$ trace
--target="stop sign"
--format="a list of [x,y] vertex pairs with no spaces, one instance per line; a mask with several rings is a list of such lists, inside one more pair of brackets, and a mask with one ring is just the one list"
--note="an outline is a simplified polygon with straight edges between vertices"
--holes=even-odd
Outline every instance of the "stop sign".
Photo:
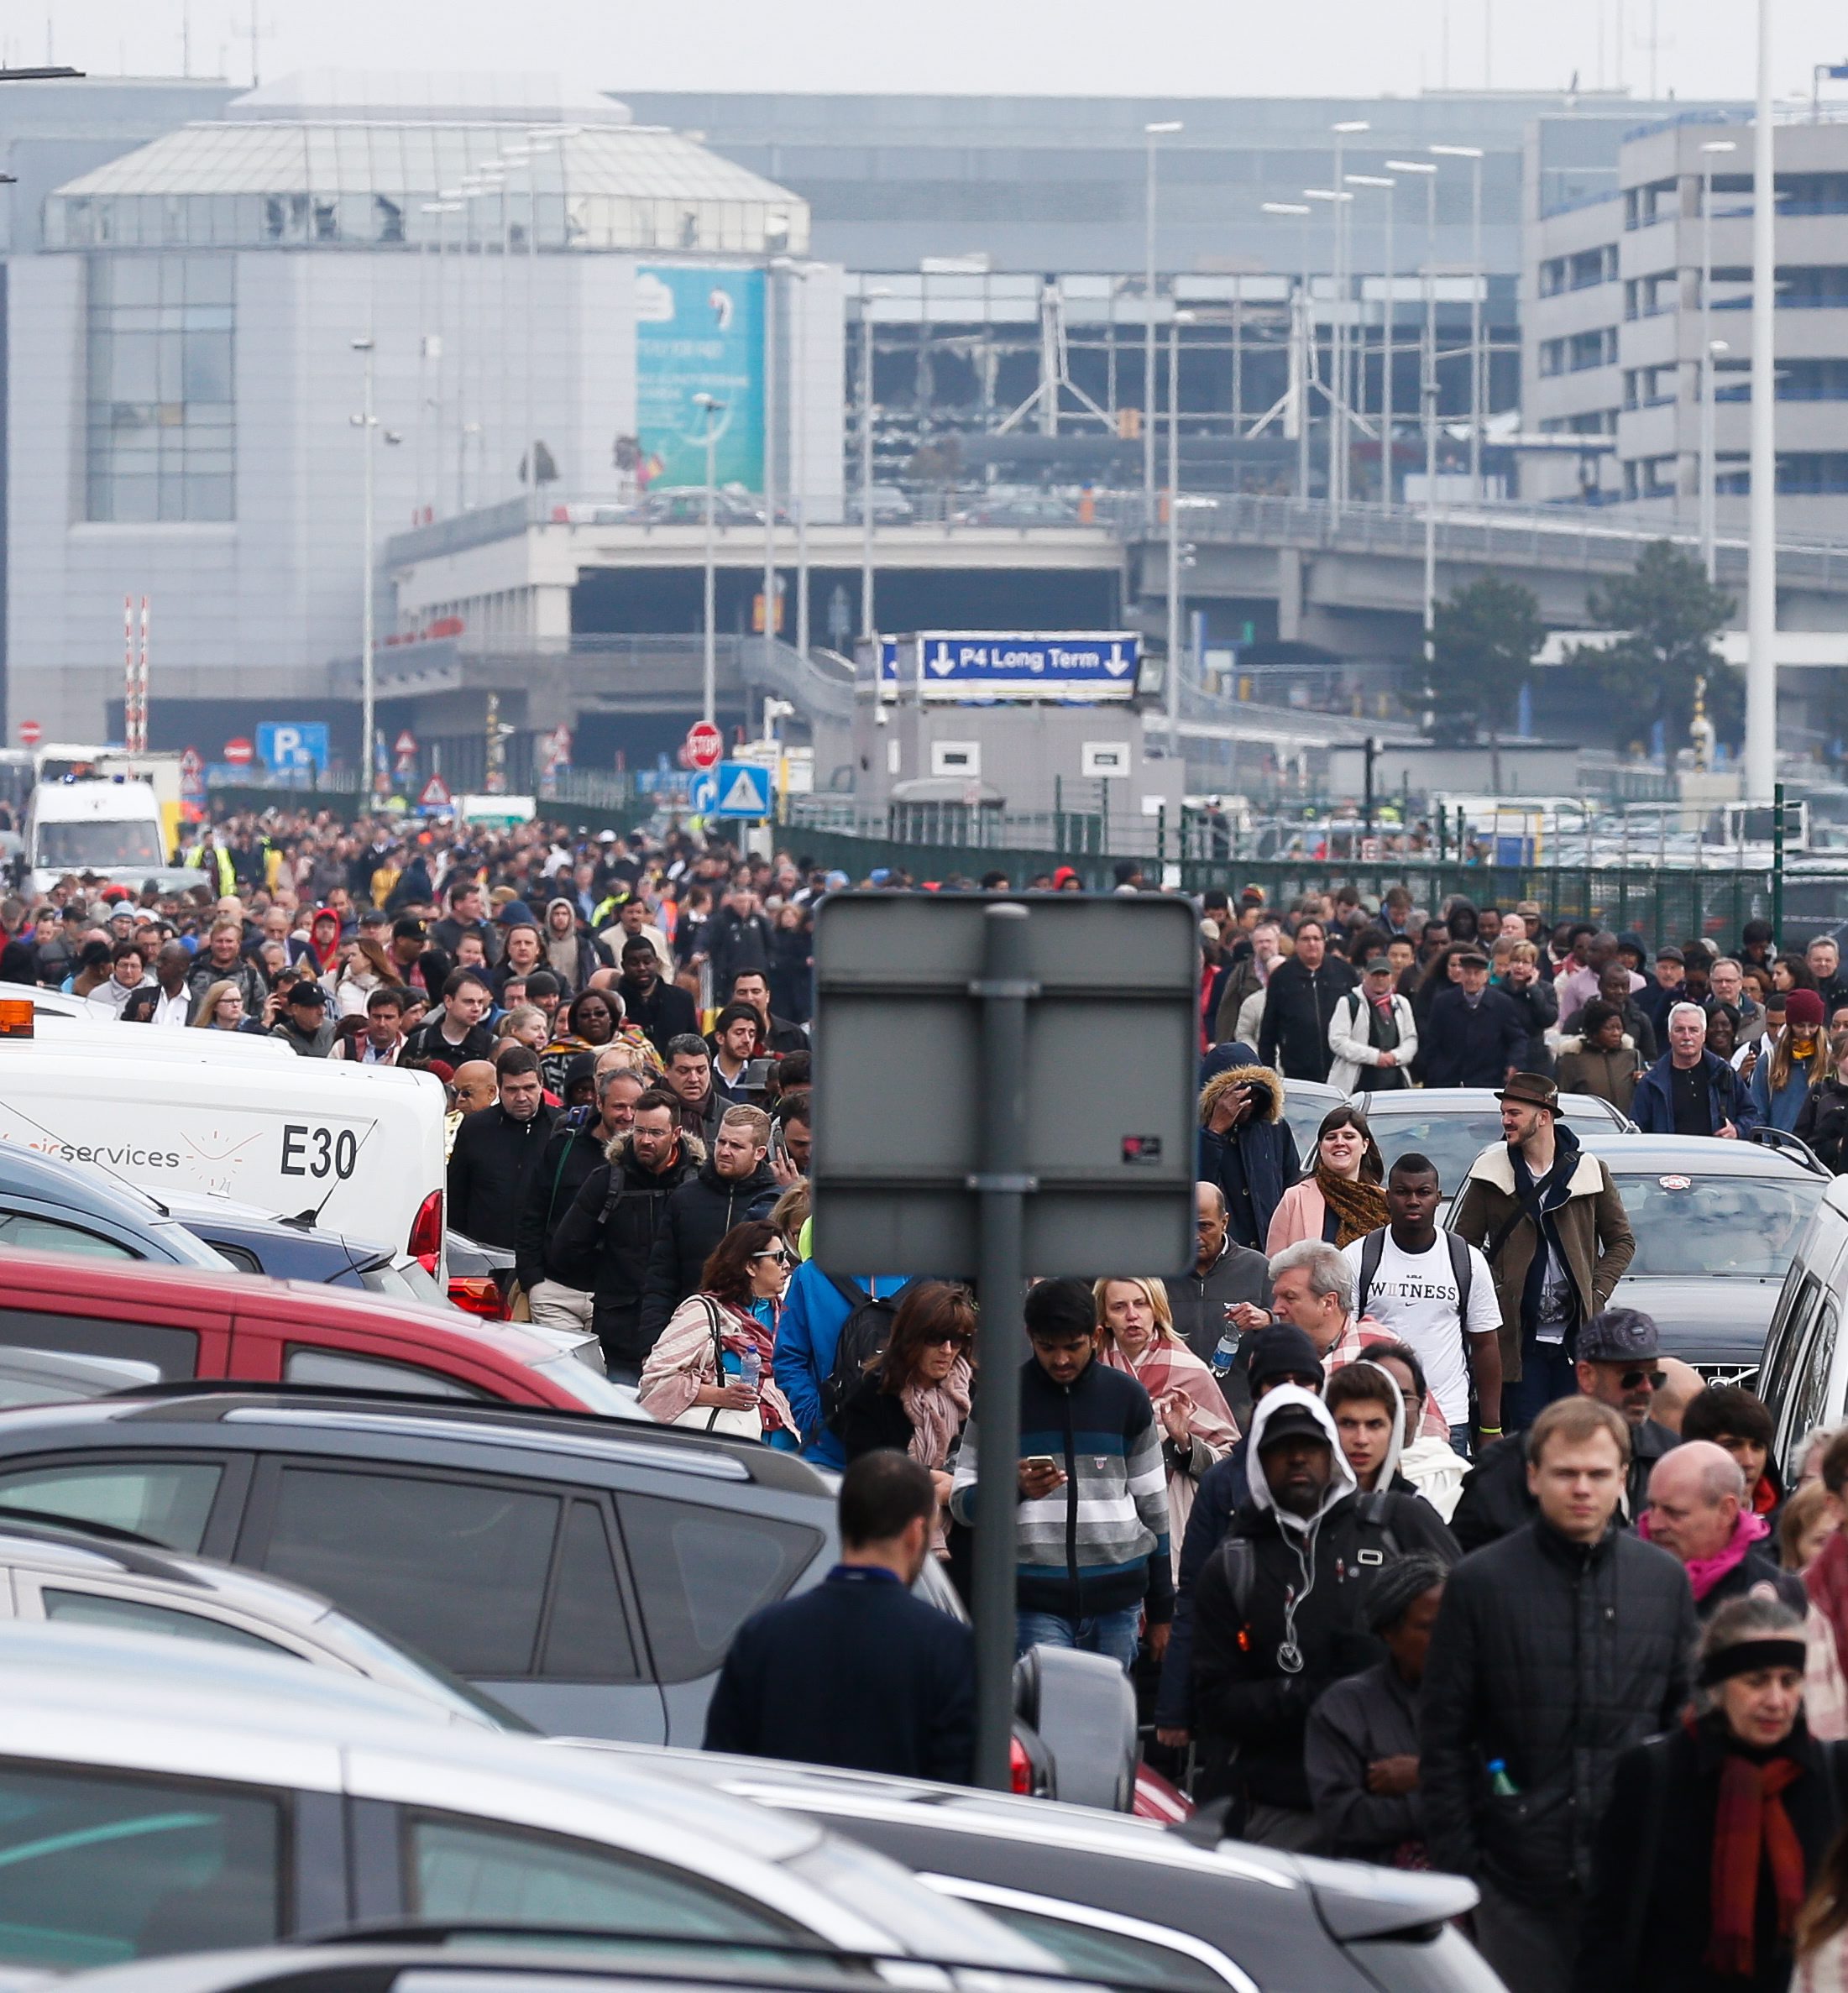
[[227,741],[222,749],[223,761],[234,766],[242,767],[249,765],[254,758],[254,749],[249,739],[239,736]]
[[18,731],[20,742],[27,747],[36,746],[42,738],[42,728],[40,723],[34,719],[24,719],[18,724]]
[[723,756],[723,738],[719,729],[712,723],[702,720],[694,724],[688,730],[686,741],[688,757],[693,766],[702,771],[715,768]]

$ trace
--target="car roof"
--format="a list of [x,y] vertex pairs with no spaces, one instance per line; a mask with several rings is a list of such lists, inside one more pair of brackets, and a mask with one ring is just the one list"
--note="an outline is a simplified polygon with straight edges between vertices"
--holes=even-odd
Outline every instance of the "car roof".
[[44,1446],[131,1438],[139,1446],[166,1426],[176,1444],[197,1446],[202,1426],[218,1425],[228,1443],[262,1446],[258,1436],[290,1430],[484,1448],[632,1464],[705,1478],[833,1499],[827,1478],[798,1456],[746,1441],[653,1424],[611,1420],[596,1415],[458,1399],[395,1397],[331,1389],[209,1384],[130,1392],[63,1405],[0,1409],[0,1451],[12,1436],[37,1437]]
[[1699,1176],[1751,1177],[1757,1180],[1818,1182],[1817,1171],[1789,1155],[1751,1141],[1720,1141],[1709,1137],[1629,1133],[1610,1126],[1574,1128],[1587,1152],[1598,1155],[1612,1170],[1675,1173]]
[[331,1247],[365,1262],[393,1257],[390,1247],[344,1233],[306,1227],[272,1211],[205,1192],[176,1190],[162,1194],[162,1201],[172,1216],[190,1229],[207,1224],[222,1229],[227,1236],[240,1236],[254,1241],[262,1237],[272,1237]]
[[5,1260],[7,1285],[13,1297],[33,1292],[71,1298],[74,1267],[82,1267],[80,1299],[88,1313],[138,1305],[170,1310],[196,1306],[297,1329],[306,1322],[359,1333],[387,1331],[416,1340],[492,1348],[519,1363],[534,1366],[558,1356],[558,1344],[516,1322],[496,1321],[490,1328],[464,1315],[419,1302],[299,1279],[280,1280],[227,1271],[201,1279],[206,1269],[110,1263],[62,1254],[8,1252]]
[[109,1216],[143,1229],[164,1216],[164,1205],[142,1190],[108,1174],[102,1168],[81,1166],[12,1141],[0,1142],[0,1191],[50,1199],[77,1211]]
[[[1489,1087],[1429,1087],[1379,1092],[1363,1096],[1369,1117],[1403,1113],[1423,1115],[1495,1113],[1500,1110],[1497,1090]],[[1620,1127],[1615,1108],[1596,1096],[1563,1092],[1560,1096],[1562,1116],[1577,1127],[1582,1120],[1593,1127]]]
[[[648,1813],[651,1832],[693,1831],[781,1860],[806,1851],[819,1837],[815,1828],[767,1831],[757,1812],[683,1781],[674,1784],[619,1760],[558,1750],[542,1740],[450,1725],[427,1701],[372,1682],[306,1667],[293,1659],[152,1635],[22,1621],[0,1622],[0,1755],[137,1761],[262,1784],[263,1765],[249,1756],[253,1745],[267,1748],[310,1788],[333,1781],[311,1774],[318,1748],[348,1756],[368,1746],[389,1760],[420,1760],[457,1773],[456,1806],[468,1811],[467,1785],[516,1782]],[[85,1720],[97,1734],[90,1747],[74,1750],[71,1719]],[[319,1760],[338,1779],[337,1755]],[[196,1766],[181,1755],[190,1746],[202,1754]]]

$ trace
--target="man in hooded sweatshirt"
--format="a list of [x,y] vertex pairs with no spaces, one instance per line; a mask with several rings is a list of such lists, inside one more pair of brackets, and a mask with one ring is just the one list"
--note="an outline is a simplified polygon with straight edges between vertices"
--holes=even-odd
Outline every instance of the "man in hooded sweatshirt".
[[597,969],[608,965],[587,932],[579,927],[576,908],[568,898],[555,896],[546,906],[542,931],[543,965],[559,978],[563,992],[568,999],[585,989]]
[[1191,1684],[1194,1720],[1203,1749],[1197,1798],[1232,1794],[1243,1839],[1284,1850],[1303,1851],[1316,1845],[1316,1824],[1303,1762],[1308,1711],[1326,1687],[1379,1661],[1385,1651],[1366,1624],[1366,1582],[1379,1568],[1412,1551],[1431,1551],[1449,1566],[1459,1553],[1437,1513],[1417,1496],[1386,1490],[1359,1493],[1330,1413],[1315,1394],[1293,1384],[1270,1391],[1255,1410],[1250,1440],[1249,1495],[1201,1575],[1194,1598]]

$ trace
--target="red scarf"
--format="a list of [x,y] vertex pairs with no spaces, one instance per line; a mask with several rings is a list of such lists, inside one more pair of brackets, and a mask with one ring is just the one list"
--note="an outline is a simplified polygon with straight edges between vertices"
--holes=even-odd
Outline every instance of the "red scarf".
[[1711,1874],[1711,1926],[1704,1963],[1716,1974],[1750,1980],[1755,1976],[1755,1925],[1761,1865],[1767,1861],[1777,1899],[1779,1935],[1789,1940],[1806,1893],[1805,1857],[1780,1795],[1801,1775],[1801,1766],[1783,1756],[1762,1764],[1730,1750],[1723,1760],[1714,1831]]

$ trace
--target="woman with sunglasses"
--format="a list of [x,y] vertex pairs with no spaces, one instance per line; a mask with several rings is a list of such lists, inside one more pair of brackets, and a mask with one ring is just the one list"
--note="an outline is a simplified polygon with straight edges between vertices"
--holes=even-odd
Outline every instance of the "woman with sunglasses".
[[761,1440],[783,1451],[798,1447],[793,1415],[772,1373],[776,1321],[793,1260],[787,1245],[770,1222],[758,1219],[735,1227],[724,1236],[702,1269],[699,1290],[679,1304],[643,1364],[639,1385],[641,1408],[657,1421]]
[[1220,1387],[1206,1364],[1190,1349],[1175,1330],[1164,1282],[1140,1277],[1112,1277],[1096,1281],[1093,1290],[1102,1363],[1135,1378],[1147,1391],[1161,1431],[1170,1504],[1171,1551],[1176,1568],[1196,1488],[1204,1473],[1234,1446],[1239,1431]]
[[940,1504],[931,1543],[937,1556],[948,1556],[945,1525],[951,1479],[950,1462],[971,1407],[971,1355],[976,1316],[968,1289],[941,1280],[919,1280],[904,1289],[887,1347],[840,1410],[837,1429],[849,1462],[864,1453],[883,1448],[904,1452],[931,1473]]

